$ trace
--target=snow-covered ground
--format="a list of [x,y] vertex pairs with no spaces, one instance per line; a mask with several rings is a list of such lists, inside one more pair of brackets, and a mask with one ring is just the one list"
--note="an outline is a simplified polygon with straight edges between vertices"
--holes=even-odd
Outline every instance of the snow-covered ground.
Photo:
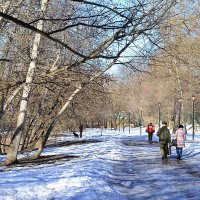
[[[16,165],[8,167],[0,167],[0,199],[3,200],[96,200],[123,200],[134,199],[138,200],[149,199],[156,200],[175,199],[179,200],[190,199],[200,199],[200,132],[195,133],[195,139],[193,142],[190,130],[187,135],[186,147],[183,152],[183,160],[177,162],[176,158],[175,147],[172,148],[172,154],[168,160],[161,160],[159,149],[158,138],[154,135],[152,144],[148,144],[147,139],[147,135],[143,129],[141,136],[139,128],[132,128],[129,135],[128,128],[123,132],[106,129],[102,131],[98,129],[88,129],[83,132],[83,139],[77,138],[69,138],[63,137],[62,140],[70,140],[97,139],[103,141],[96,143],[86,143],[79,145],[74,145],[59,147],[46,148],[42,156],[64,154],[72,156],[80,156],[78,157],[60,159],[46,164],[30,165]],[[3,161],[6,157],[1,155],[0,161]]]

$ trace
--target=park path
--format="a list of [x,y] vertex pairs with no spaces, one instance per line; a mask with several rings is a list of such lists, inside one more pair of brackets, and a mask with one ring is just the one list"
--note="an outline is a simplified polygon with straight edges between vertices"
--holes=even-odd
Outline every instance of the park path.
[[95,136],[89,141],[96,139],[101,140],[101,142],[80,143],[75,145],[57,146],[45,149],[43,156],[47,158],[50,155],[55,155],[55,159],[50,162],[27,165],[18,164],[13,166],[0,168],[0,195],[2,200],[45,200],[113,200],[144,200],[148,199],[153,200],[188,200],[196,200],[200,199],[200,171],[199,158],[200,147],[199,143],[187,144],[184,150],[183,160],[176,161],[175,148],[172,149],[172,154],[168,160],[161,160],[159,149],[159,143],[155,140],[151,145],[145,140],[146,136],[136,136],[117,134],[114,131],[112,136],[106,135],[99,137],[98,132],[93,132]]
[[124,138],[121,140],[116,140],[116,146],[112,145],[110,152],[107,147],[107,152],[103,152],[107,155],[101,158],[106,160],[106,166],[101,166],[105,174],[104,178],[108,185],[119,194],[121,195],[121,199],[135,199],[139,200],[148,199],[156,200],[169,199],[200,199],[200,178],[200,172],[199,161],[195,159],[195,155],[190,152],[185,151],[184,157],[182,161],[176,160],[175,147],[172,147],[172,154],[168,160],[161,160],[159,149],[159,145],[156,141],[149,145],[147,141],[136,141],[129,139]]

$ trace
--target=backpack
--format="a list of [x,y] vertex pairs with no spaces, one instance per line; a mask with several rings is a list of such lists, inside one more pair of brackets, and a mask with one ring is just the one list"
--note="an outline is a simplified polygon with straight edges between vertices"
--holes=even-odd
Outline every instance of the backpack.
[[159,137],[159,141],[164,141],[169,142],[170,138],[170,134],[169,130],[165,127],[163,127],[158,131],[157,136]]

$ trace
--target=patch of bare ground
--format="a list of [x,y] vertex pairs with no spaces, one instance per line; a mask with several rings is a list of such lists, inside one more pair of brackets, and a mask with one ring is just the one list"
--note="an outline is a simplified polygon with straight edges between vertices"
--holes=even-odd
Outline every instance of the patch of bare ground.
[[50,164],[54,164],[59,161],[60,162],[56,164],[58,164],[64,162],[69,161],[75,158],[79,158],[81,156],[76,155],[71,155],[63,154],[59,155],[52,155],[40,156],[40,157],[36,159],[27,158],[20,159],[15,163],[13,165],[5,166],[5,165],[3,162],[0,166],[0,172],[7,171],[11,170],[16,167],[30,167],[39,165]]
[[39,158],[35,159],[28,158],[24,159],[19,159],[17,163],[16,163],[19,167],[19,165],[22,166],[38,165],[43,164],[52,164],[58,161],[68,161],[75,158],[79,158],[81,156],[75,155],[69,155],[65,154],[62,154],[58,155],[50,155],[40,156]]
[[158,143],[159,142],[155,141],[150,142],[145,140],[133,141],[129,140],[131,141],[122,141],[123,144],[127,146],[141,146],[145,145],[143,146],[150,145],[158,145]]
[[[63,154],[59,155],[50,155],[40,156],[40,157],[36,159],[32,159],[28,157],[26,157],[22,159],[18,159],[18,161],[13,165],[11,166],[15,167],[15,166],[19,167],[32,166],[46,164],[53,164],[57,162],[58,161],[63,162],[69,161],[76,158],[77,158],[81,157],[77,155],[72,155]],[[51,143],[51,142],[46,145],[46,147],[60,147],[72,145],[79,145],[93,143],[101,142],[100,140],[84,139],[83,140],[65,141],[61,142]],[[0,166],[5,166],[5,164],[3,162]],[[2,171],[1,168],[0,171]]]
[[47,144],[46,147],[59,147],[73,145],[79,145],[83,144],[96,143],[101,142],[100,140],[86,139],[82,139],[80,140],[74,140],[59,142],[54,142],[52,141]]

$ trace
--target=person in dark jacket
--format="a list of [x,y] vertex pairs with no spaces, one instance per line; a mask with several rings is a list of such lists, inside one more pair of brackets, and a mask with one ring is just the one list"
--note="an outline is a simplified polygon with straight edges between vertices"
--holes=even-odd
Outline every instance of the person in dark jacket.
[[80,138],[82,138],[83,126],[81,123],[79,127],[80,134]]
[[149,123],[146,129],[146,131],[148,134],[148,138],[149,142],[152,142],[153,133],[155,132],[155,128],[152,123]]
[[167,159],[168,151],[168,145],[171,141],[171,137],[169,129],[167,127],[167,123],[168,122],[164,121],[162,123],[163,126],[158,130],[157,135],[159,137],[160,151],[162,158],[162,160]]

